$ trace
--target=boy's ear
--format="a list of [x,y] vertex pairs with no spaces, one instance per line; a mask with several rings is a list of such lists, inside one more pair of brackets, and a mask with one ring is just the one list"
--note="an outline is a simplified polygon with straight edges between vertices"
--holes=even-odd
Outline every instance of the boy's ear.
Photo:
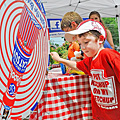
[[74,20],[73,22],[72,20],[71,25],[73,29],[76,29],[78,25],[77,24]]
[[105,36],[101,35],[99,37],[99,42],[101,45],[104,41],[104,37]]

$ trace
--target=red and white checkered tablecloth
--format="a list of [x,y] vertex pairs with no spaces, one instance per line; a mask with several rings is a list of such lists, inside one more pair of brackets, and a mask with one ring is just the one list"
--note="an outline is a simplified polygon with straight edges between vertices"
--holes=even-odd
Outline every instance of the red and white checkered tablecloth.
[[64,76],[47,79],[46,80],[46,85],[41,99],[37,107],[38,107],[34,112],[30,114],[30,119],[28,120],[92,120],[92,116],[91,101],[91,93],[89,83],[89,76],[87,75],[78,75],[76,76]]

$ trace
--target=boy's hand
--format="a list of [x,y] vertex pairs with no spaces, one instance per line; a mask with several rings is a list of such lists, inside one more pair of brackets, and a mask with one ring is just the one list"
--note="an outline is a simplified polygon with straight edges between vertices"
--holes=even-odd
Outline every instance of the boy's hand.
[[59,62],[60,61],[60,57],[58,53],[56,52],[51,52],[50,54],[52,58],[53,60],[54,58],[54,60]]

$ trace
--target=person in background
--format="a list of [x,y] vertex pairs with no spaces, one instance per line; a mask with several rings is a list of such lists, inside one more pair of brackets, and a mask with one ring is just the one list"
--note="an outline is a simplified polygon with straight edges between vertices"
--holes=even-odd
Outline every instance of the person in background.
[[114,45],[112,37],[112,35],[109,29],[105,27],[104,22],[103,22],[100,14],[98,14],[100,13],[96,11],[92,11],[89,15],[89,19],[93,19],[93,20],[101,22],[106,29],[107,33],[107,40],[105,42],[104,47],[107,48],[113,48],[114,50]]
[[79,14],[75,12],[67,12],[63,17],[61,23],[61,29],[66,32],[71,31],[76,29],[80,22],[81,23],[83,20]]
[[[66,32],[71,31],[76,29],[80,22],[81,23],[83,20],[79,14],[73,11],[74,12],[67,12],[63,17],[61,23],[61,29]],[[71,44],[69,44],[68,53],[68,59],[71,60],[77,61],[83,59],[83,54],[81,54],[80,47],[78,43],[79,42],[75,42],[77,41],[71,37],[71,38],[65,40],[67,41]],[[80,72],[73,70],[70,68],[66,66],[66,73],[71,74],[77,74],[75,73],[79,74],[77,73],[81,74],[85,74],[84,73],[80,71]]]
[[89,78],[91,90],[91,95],[92,109],[93,119],[96,120],[120,120],[120,66],[119,68],[120,62],[120,53],[115,50],[103,47],[104,40],[106,39],[106,30],[102,24],[100,22],[89,19],[88,20],[81,22],[78,28],[77,29],[66,33],[66,36],[72,35],[76,36],[77,39],[80,44],[82,50],[88,57],[82,60],[77,62],[64,59],[59,57],[58,53],[54,52],[51,53],[52,58],[60,63],[62,63],[76,70],[81,70],[87,74],[89,74]]
[[[63,17],[61,23],[61,29],[66,32],[68,32],[76,29],[80,22],[81,23],[83,20],[79,14],[73,11],[71,12],[67,12]],[[68,41],[70,44],[68,50],[68,57],[69,61],[70,59],[75,57],[74,51],[75,52],[76,51],[80,51],[80,47],[78,43],[76,41],[76,39],[75,39],[71,37],[65,40]],[[83,56],[83,53],[82,54]]]

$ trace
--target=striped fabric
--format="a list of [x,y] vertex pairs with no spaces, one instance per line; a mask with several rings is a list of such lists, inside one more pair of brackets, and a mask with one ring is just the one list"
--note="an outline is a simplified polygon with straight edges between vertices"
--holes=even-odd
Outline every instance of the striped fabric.
[[33,49],[35,44],[36,43],[39,32],[39,29],[41,29],[40,24],[38,29],[36,26],[35,21],[36,23],[35,18],[33,20],[30,15],[31,15],[26,6],[25,6],[22,12],[19,26],[19,30],[22,40],[24,40],[24,45],[25,43],[26,41],[26,45],[25,46],[28,48]]

